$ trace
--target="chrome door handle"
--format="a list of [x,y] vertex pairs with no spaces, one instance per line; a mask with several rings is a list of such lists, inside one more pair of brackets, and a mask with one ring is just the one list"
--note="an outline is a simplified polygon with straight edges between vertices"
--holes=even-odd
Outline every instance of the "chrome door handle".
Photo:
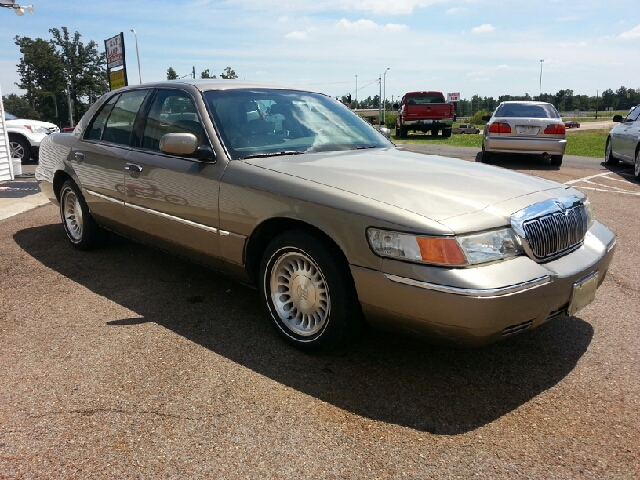
[[132,172],[139,173],[143,171],[142,167],[138,165],[134,164],[127,163],[126,165],[125,163],[125,170],[131,171]]
[[86,155],[81,152],[75,152],[74,154],[74,158],[79,161],[84,161]]

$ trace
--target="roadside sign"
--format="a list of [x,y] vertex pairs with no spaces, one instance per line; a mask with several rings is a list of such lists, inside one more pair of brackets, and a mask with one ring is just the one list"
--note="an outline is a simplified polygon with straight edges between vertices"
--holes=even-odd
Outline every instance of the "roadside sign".
[[454,93],[447,93],[447,101],[450,102],[455,102],[460,101],[460,93],[458,92]]
[[124,47],[123,34],[121,33],[104,41],[107,55],[107,68],[111,69],[122,66],[124,62]]
[[119,70],[115,71],[109,73],[110,90],[114,90],[123,87],[127,85],[125,80],[124,69]]

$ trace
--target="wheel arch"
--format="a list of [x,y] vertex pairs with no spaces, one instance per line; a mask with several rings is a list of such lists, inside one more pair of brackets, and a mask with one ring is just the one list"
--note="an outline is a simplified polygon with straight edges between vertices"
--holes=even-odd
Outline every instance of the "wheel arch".
[[67,172],[63,170],[57,170],[54,175],[53,182],[53,190],[57,200],[60,202],[60,192],[62,187],[66,180],[71,180],[77,184],[76,180]]
[[306,233],[317,239],[337,258],[344,268],[348,269],[349,264],[346,256],[344,252],[337,242],[320,228],[304,221],[297,219],[285,217],[275,217],[267,219],[257,226],[249,237],[245,251],[245,267],[251,281],[255,283],[259,277],[260,265],[263,255],[269,243],[276,237],[284,232],[298,230]]

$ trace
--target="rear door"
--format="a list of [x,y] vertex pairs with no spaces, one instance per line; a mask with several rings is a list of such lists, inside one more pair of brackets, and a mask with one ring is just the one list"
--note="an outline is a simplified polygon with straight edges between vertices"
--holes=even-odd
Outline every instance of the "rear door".
[[636,107],[625,119],[624,124],[624,128],[621,129],[618,140],[619,144],[619,150],[623,157],[628,161],[633,162],[635,158],[635,149],[638,143],[638,139],[640,123],[640,107]]
[[83,134],[82,140],[77,143],[70,156],[71,162],[80,182],[86,202],[93,215],[106,224],[112,223],[119,224],[123,223],[124,211],[124,172],[125,160],[131,149],[132,130],[141,107],[150,89],[140,89],[114,95],[104,104]]
[[159,89],[154,92],[145,121],[141,125],[140,136],[133,143],[137,146],[129,153],[125,166],[124,194],[127,226],[136,231],[136,236],[145,241],[185,254],[184,249],[203,255],[199,260],[217,266],[218,262],[212,259],[219,256],[218,219],[218,204],[219,180],[222,174],[223,165],[212,161],[199,160],[196,156],[180,156],[163,153],[159,147],[162,136],[167,133],[192,133],[197,137],[201,147],[211,149],[211,143],[203,123],[198,103],[190,93],[181,89]]

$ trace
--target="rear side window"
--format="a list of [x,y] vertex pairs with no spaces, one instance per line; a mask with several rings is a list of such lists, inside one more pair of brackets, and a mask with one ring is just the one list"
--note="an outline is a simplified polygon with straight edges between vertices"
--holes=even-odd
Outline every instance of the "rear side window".
[[86,139],[101,140],[112,143],[124,145],[129,145],[134,123],[139,110],[149,90],[136,90],[117,95],[111,98],[103,107],[91,124],[85,136]]

